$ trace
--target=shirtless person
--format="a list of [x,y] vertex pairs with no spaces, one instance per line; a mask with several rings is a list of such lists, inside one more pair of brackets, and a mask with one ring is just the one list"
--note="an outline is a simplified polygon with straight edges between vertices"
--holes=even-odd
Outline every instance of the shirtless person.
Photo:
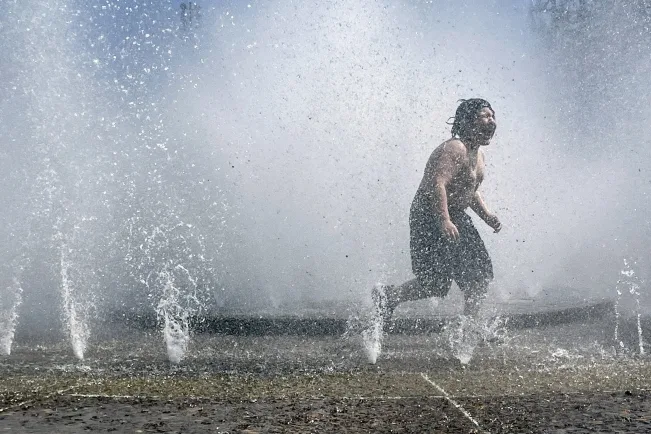
[[465,210],[470,208],[497,233],[502,226],[498,218],[490,212],[478,192],[478,188],[484,177],[484,157],[479,147],[488,145],[496,129],[495,113],[489,103],[482,99],[463,100],[457,109],[451,131],[453,137],[436,148],[428,160],[423,177],[411,206],[410,215],[410,244],[412,268],[416,278],[398,286],[393,285],[374,288],[372,294],[374,303],[386,325],[398,303],[405,301],[422,299],[434,296],[445,298],[454,280],[463,292],[465,301],[464,314],[476,315],[493,276],[491,259],[479,234]]

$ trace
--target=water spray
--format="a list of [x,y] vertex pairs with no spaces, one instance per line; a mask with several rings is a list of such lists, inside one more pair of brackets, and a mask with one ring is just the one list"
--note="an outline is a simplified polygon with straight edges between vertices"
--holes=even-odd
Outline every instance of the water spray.
[[614,307],[615,311],[615,327],[614,336],[616,344],[621,348],[624,348],[624,342],[621,340],[619,327],[621,316],[621,304],[623,296],[627,293],[635,299],[635,311],[639,354],[644,356],[645,352],[643,334],[641,322],[640,291],[641,282],[634,270],[635,262],[629,259],[624,259],[624,266],[620,273],[620,277],[617,282],[616,291],[617,295]]

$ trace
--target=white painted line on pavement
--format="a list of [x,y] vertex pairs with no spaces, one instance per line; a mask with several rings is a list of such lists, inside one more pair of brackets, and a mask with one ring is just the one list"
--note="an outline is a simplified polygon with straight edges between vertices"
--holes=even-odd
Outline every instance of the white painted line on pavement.
[[449,402],[455,407],[482,432],[487,433],[487,431],[483,430],[475,419],[459,404],[441,387],[431,380],[428,377],[425,373],[421,373],[421,377],[426,381],[437,389],[445,398]]

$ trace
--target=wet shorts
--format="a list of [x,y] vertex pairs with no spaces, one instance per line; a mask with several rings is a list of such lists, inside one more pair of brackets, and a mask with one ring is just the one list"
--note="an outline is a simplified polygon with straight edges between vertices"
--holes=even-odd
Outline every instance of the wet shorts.
[[410,215],[410,245],[412,264],[412,269],[420,284],[427,293],[424,295],[443,297],[447,295],[453,279],[462,290],[474,282],[489,281],[493,279],[493,269],[491,260],[483,242],[469,215],[463,212],[450,216],[452,221],[457,227],[460,237],[456,242],[449,239],[441,232],[437,219],[431,209],[431,205],[425,203],[424,199],[417,195],[412,204]]

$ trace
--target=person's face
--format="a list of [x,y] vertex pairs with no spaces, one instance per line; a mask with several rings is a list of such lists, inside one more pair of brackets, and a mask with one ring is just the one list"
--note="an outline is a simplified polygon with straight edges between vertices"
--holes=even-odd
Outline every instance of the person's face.
[[494,111],[487,107],[483,107],[478,113],[473,126],[473,132],[480,138],[486,140],[490,140],[493,136],[495,132],[496,128],[496,123]]

